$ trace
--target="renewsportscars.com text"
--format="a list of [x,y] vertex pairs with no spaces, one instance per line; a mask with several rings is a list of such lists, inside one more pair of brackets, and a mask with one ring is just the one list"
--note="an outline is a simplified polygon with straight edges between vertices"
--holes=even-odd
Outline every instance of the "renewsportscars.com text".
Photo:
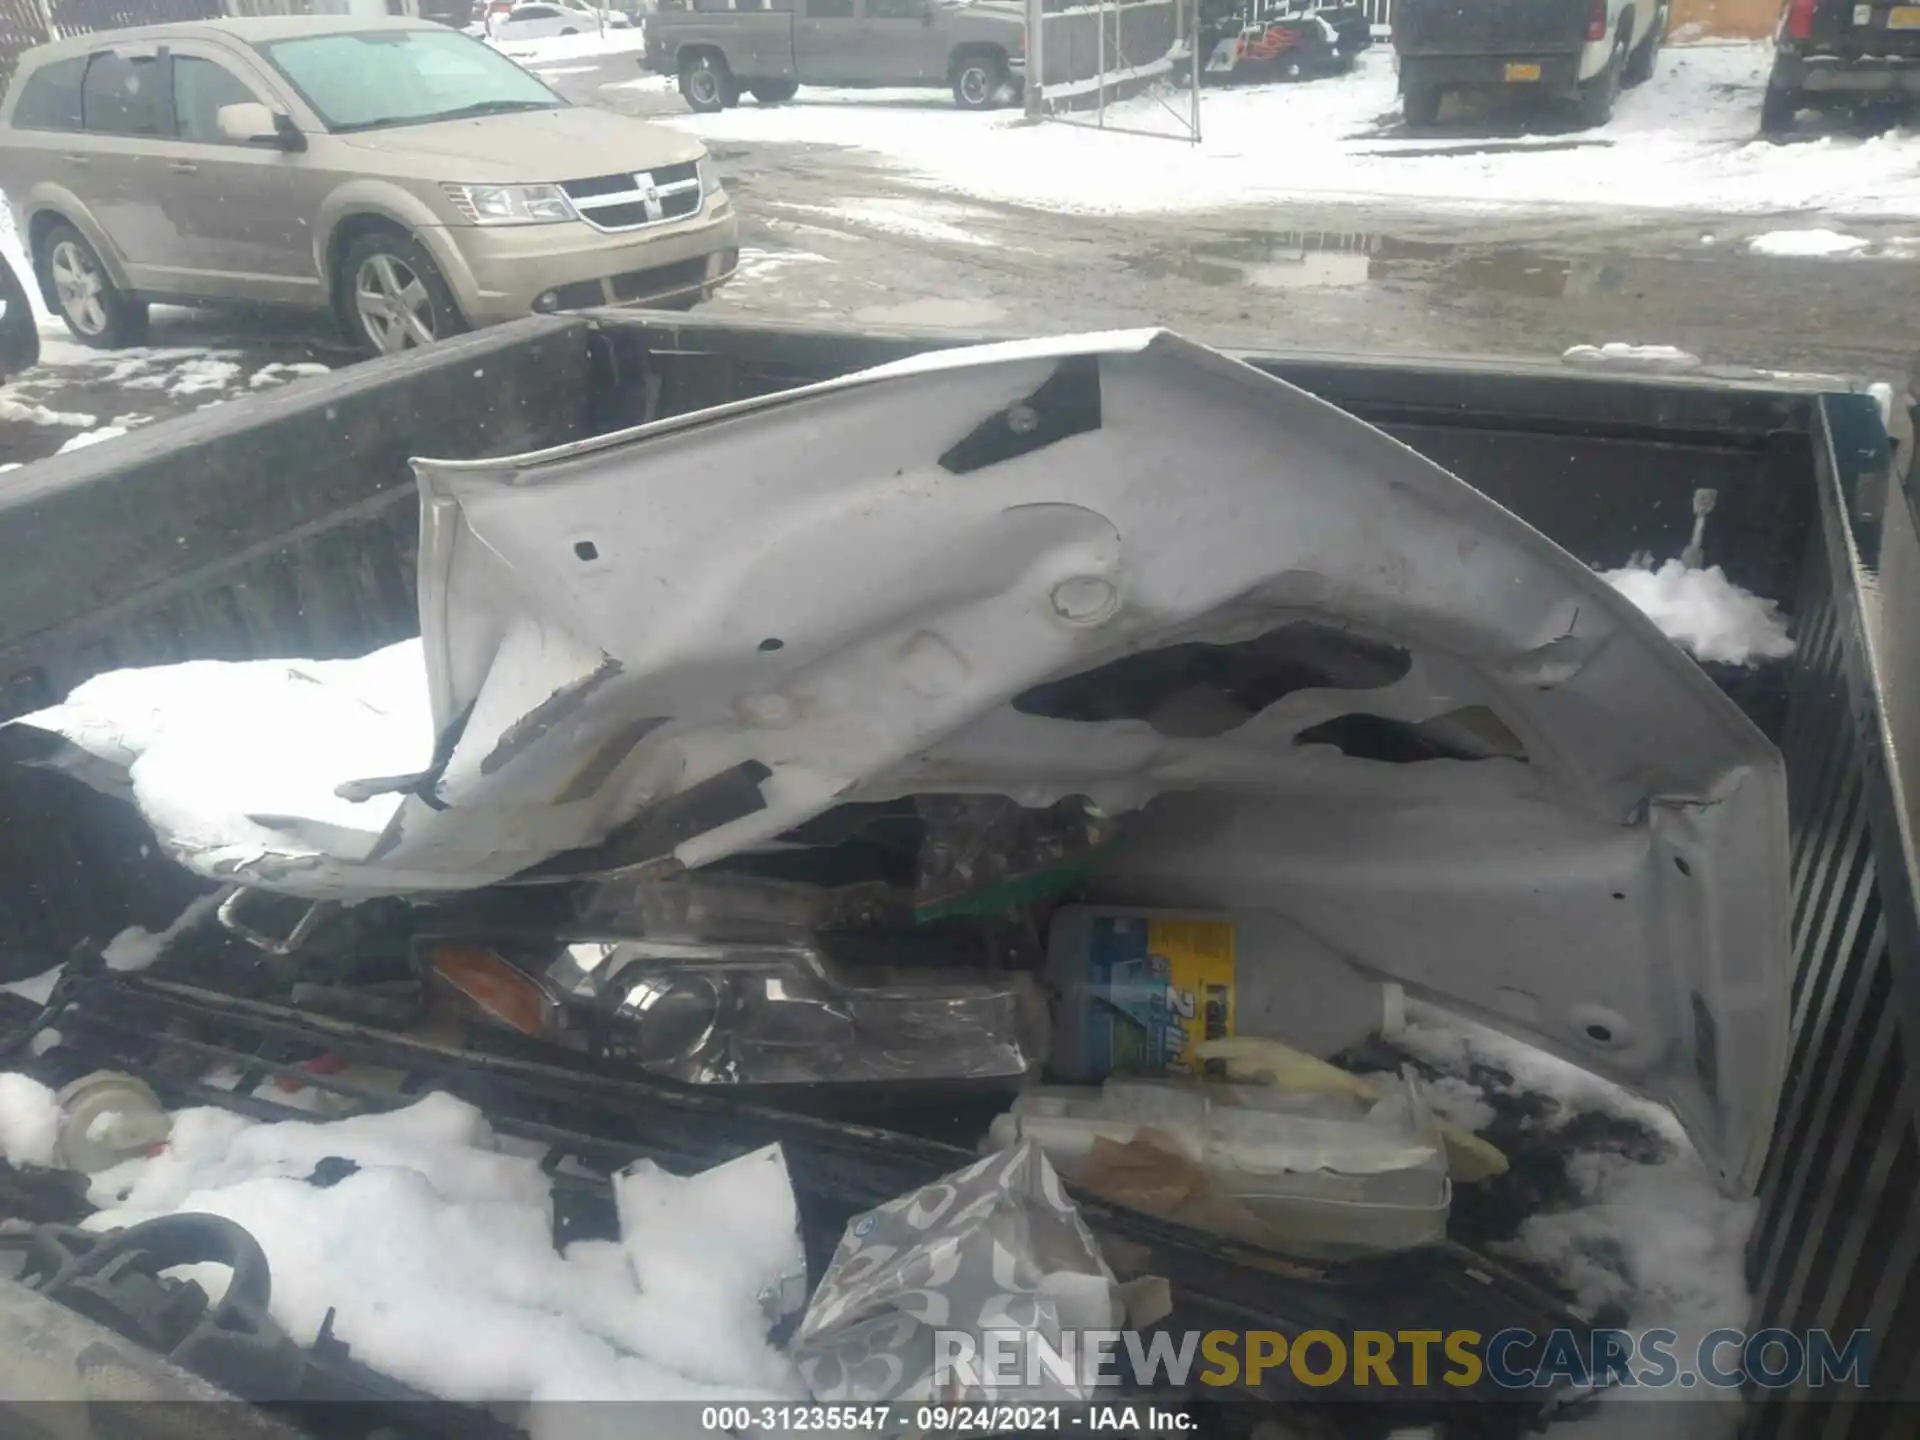
[[1312,1330],[1290,1335],[1275,1331],[1154,1332],[1091,1330],[1065,1332],[1057,1347],[1029,1330],[935,1331],[934,1381],[941,1386],[981,1387],[1000,1394],[1053,1385],[1153,1387],[1252,1387],[1283,1374],[1304,1386],[1370,1389],[1495,1386],[1516,1390],[1578,1386],[1712,1388],[1869,1387],[1873,1341],[1865,1330],[1837,1338],[1824,1331],[1716,1329],[1688,1346],[1671,1329],[1602,1329],[1583,1334],[1561,1329],[1542,1335],[1514,1328],[1487,1335],[1468,1330]]

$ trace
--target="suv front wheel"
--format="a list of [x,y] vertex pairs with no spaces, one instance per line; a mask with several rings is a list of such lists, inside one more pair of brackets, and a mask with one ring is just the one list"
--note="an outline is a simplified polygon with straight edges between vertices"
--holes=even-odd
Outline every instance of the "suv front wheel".
[[37,252],[43,288],[76,339],[91,347],[109,349],[137,344],[146,337],[149,307],[115,286],[92,246],[76,228],[64,222],[50,228]]
[[465,331],[468,327],[437,265],[419,241],[398,231],[382,229],[367,233],[350,243],[341,260],[339,278],[343,310],[357,342],[376,354],[396,353]]

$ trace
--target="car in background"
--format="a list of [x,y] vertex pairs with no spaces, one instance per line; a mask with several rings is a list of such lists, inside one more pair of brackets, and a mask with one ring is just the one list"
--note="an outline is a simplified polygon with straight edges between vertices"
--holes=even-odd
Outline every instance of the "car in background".
[[470,0],[416,0],[418,16],[458,30],[471,22]]
[[502,42],[538,39],[559,35],[593,34],[605,29],[627,29],[632,25],[626,16],[616,11],[594,11],[561,3],[557,0],[534,0],[515,6],[503,16],[496,17],[491,21],[490,37]]
[[1669,21],[1669,0],[1395,0],[1391,29],[1407,126],[1423,129],[1437,122],[1444,97],[1450,92],[1530,96],[1573,105],[1583,124],[1597,127],[1609,122],[1619,90],[1651,79]]
[[987,110],[1018,90],[1024,71],[1024,7],[1015,0],[793,0],[786,9],[759,8],[765,0],[752,0],[755,8],[699,9],[663,6],[647,20],[643,68],[677,78],[682,96],[695,112],[714,112],[736,104],[743,91],[768,104],[789,100],[802,83],[854,87],[948,86],[962,109]]
[[564,34],[592,34],[608,29],[628,29],[633,23],[623,12],[610,7],[589,5],[585,0],[526,0],[490,12],[487,22],[490,38],[503,41],[535,39]]
[[687,308],[730,278],[738,264],[737,218],[703,147],[693,138],[604,110],[574,106],[486,43],[422,19],[274,16],[187,22],[72,37],[24,52],[0,110],[0,179],[44,296],[82,343],[106,348],[139,343],[151,302],[233,302],[331,310],[368,350],[399,351],[475,326],[538,312],[627,303]]
[[1802,109],[1842,109],[1875,102],[1910,101],[1920,97],[1920,5],[1893,4],[1883,0],[1789,0],[1776,25],[1772,68],[1762,102],[1760,130],[1773,137],[1788,132]]

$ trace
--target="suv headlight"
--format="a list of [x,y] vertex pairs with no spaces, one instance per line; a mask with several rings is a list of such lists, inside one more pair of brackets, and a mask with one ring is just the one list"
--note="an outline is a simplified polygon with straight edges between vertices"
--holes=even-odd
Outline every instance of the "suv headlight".
[[700,182],[703,199],[717,194],[721,188],[721,180],[715,164],[710,156],[703,153],[696,163],[697,172]]
[[478,225],[499,225],[561,222],[577,218],[573,208],[558,186],[549,184],[517,185],[480,185],[444,183],[442,188],[458,211],[471,223]]

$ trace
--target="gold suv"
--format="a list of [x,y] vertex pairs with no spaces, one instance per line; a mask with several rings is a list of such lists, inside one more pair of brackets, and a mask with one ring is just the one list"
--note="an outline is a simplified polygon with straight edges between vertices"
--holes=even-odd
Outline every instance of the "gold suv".
[[139,28],[65,39],[24,53],[0,111],[0,179],[46,298],[82,342],[107,348],[139,341],[150,302],[220,301],[331,309],[368,348],[387,353],[532,312],[626,303],[683,308],[711,295],[737,268],[737,227],[731,204],[699,142],[631,118],[569,104],[538,79],[478,40],[429,22],[336,16],[242,18]]

